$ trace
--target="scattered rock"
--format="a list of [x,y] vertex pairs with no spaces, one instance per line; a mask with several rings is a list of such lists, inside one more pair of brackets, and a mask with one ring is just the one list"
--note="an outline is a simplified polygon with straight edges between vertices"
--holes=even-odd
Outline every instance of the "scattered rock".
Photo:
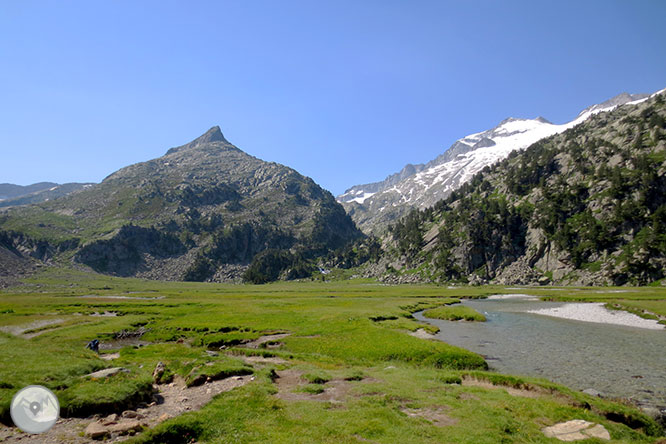
[[114,413],[109,415],[101,421],[104,426],[109,425],[114,423],[117,422],[118,418],[118,415]]
[[97,371],[84,376],[90,378],[104,378],[113,376],[121,372],[129,373],[129,370],[121,367],[115,367],[113,368],[109,368]]
[[143,417],[143,415],[135,411],[129,410],[127,410],[122,413],[122,417],[125,418],[131,418],[142,419]]
[[[103,440],[110,443],[120,442],[126,439],[126,435],[133,435],[167,420],[178,416],[187,411],[195,411],[201,408],[219,393],[228,391],[246,384],[252,380],[247,375],[240,379],[228,378],[217,380],[205,386],[186,388],[183,378],[176,378],[173,384],[166,384],[155,387],[159,393],[155,395],[157,402],[151,406],[146,403],[140,403],[144,408],[138,407],[133,411],[124,412],[124,415],[113,414],[104,416],[96,415],[89,419],[77,418],[60,418],[48,434],[34,435],[14,432],[14,428],[10,428],[0,424],[0,442],[10,444],[43,444],[78,443],[91,442],[95,440]],[[180,402],[185,396],[188,401]],[[127,418],[136,414],[133,418]]]
[[86,437],[94,439],[101,439],[109,435],[110,431],[99,422],[91,422],[86,428],[84,433]]
[[109,431],[113,433],[128,434],[126,433],[141,431],[143,427],[138,420],[134,419],[128,419],[119,422],[116,424],[109,426]]
[[219,353],[214,351],[206,350],[206,353],[208,356],[215,357],[219,356]]
[[611,440],[610,435],[604,426],[583,420],[572,420],[565,422],[556,424],[552,426],[542,429],[542,431],[546,437],[555,438],[561,441],[569,442],[594,438],[605,440]]

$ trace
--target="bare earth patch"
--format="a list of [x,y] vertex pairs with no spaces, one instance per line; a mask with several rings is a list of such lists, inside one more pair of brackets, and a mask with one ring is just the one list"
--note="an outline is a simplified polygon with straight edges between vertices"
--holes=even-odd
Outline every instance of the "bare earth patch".
[[421,328],[413,332],[409,332],[410,335],[418,338],[425,339],[433,339],[434,335],[428,332],[425,329]]
[[418,409],[404,408],[400,410],[410,417],[416,417],[425,419],[433,423],[433,425],[440,427],[450,426],[455,425],[459,420],[451,417],[443,413],[448,409],[444,407],[433,407],[429,408],[420,408]]
[[308,385],[307,381],[302,378],[302,372],[291,369],[276,372],[278,377],[276,380],[278,391],[277,397],[284,400],[291,401],[301,401],[306,400],[327,402],[341,402],[346,396],[350,388],[351,384],[347,381],[339,379],[332,380],[324,384],[324,391],[317,394],[295,391]]
[[279,357],[273,357],[251,356],[241,356],[240,358],[246,363],[251,365],[256,364],[262,365],[275,364],[285,364],[289,362]]
[[277,334],[265,335],[257,339],[243,344],[243,347],[255,349],[260,348],[261,345],[273,342],[282,339],[291,335],[291,333],[281,333]]
[[479,387],[487,389],[505,389],[509,395],[518,397],[531,398],[539,398],[546,394],[544,391],[537,388],[528,389],[522,388],[517,388],[506,386],[500,386],[492,384],[491,382],[468,377],[462,378],[462,386],[468,386]]
[[94,416],[86,419],[78,418],[60,418],[54,427],[45,434],[37,435],[32,435],[21,432],[18,428],[0,425],[0,443],[19,443],[59,444],[64,443],[77,444],[97,442],[90,436],[93,432],[97,439],[104,439],[104,443],[113,443],[125,440],[128,434],[134,434],[146,429],[153,427],[161,422],[186,412],[200,409],[216,395],[244,385],[253,380],[254,376],[235,376],[228,378],[210,382],[200,386],[187,388],[183,380],[179,379],[172,383],[166,385],[154,386],[157,391],[154,402],[132,411],[118,412],[105,417]]

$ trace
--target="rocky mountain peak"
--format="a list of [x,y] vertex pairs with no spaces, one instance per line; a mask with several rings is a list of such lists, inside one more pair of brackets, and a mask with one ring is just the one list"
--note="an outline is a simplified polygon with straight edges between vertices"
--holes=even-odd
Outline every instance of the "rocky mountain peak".
[[620,94],[599,104],[595,105],[589,107],[584,109],[579,115],[579,117],[584,115],[587,113],[594,113],[594,112],[611,110],[615,107],[640,100],[645,99],[651,95],[649,94],[631,94],[624,92]]
[[188,145],[197,145],[207,143],[215,142],[219,142],[228,143],[228,142],[224,137],[219,126],[214,126],[201,136],[194,140]]
[[220,142],[224,144],[230,144],[223,135],[219,126],[215,126],[210,128],[207,132],[185,145],[168,150],[167,154],[171,154],[177,152],[194,148],[199,146],[208,144],[216,142]]

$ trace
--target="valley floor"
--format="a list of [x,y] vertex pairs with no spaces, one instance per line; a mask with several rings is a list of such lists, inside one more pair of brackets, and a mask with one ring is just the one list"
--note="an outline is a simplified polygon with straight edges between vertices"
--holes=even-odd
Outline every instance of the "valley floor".
[[[62,270],[44,272],[20,286],[0,291],[0,420],[0,438],[8,442],[89,442],[95,430],[101,439],[139,443],[315,443],[540,443],[559,442],[546,427],[573,420],[585,420],[567,426],[582,426],[580,436],[615,443],[663,441],[663,430],[653,419],[627,404],[594,397],[545,380],[516,377],[489,372],[482,356],[427,337],[434,327],[416,321],[410,313],[451,304],[455,299],[517,292],[503,287],[390,286],[367,280],[320,283],[278,283],[260,286],[161,282],[114,278]],[[9,407],[14,392],[30,383],[48,386],[60,398],[62,420],[38,441],[10,426]],[[666,288],[646,286],[617,293],[617,289],[520,289],[541,298],[600,302],[646,316],[666,316]],[[101,342],[100,355],[84,348],[94,338]],[[107,368],[121,368],[109,377],[91,373]]]

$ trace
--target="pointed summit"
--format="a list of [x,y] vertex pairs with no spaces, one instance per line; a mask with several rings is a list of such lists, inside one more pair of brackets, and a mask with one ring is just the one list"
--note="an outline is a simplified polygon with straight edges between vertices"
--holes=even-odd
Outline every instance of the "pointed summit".
[[198,146],[216,142],[220,142],[226,144],[230,144],[223,135],[219,126],[214,126],[205,133],[187,144],[168,150],[166,154],[170,154],[197,147]]
[[218,142],[229,143],[224,137],[219,126],[214,126],[201,136],[196,139],[187,145],[193,145],[191,146],[197,145],[214,142]]

